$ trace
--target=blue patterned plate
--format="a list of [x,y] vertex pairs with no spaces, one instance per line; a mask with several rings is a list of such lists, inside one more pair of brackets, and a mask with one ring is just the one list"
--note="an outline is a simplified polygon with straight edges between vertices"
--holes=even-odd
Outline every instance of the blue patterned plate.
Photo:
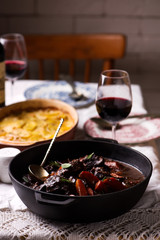
[[78,92],[83,94],[85,97],[85,99],[82,99],[78,101],[73,100],[69,95],[70,92],[71,94],[72,89],[70,85],[65,81],[47,81],[43,84],[39,84],[27,89],[24,93],[24,96],[28,99],[42,98],[49,99],[58,99],[63,101],[77,108],[85,106],[90,104],[94,102],[95,98],[96,90],[96,86],[89,84],[79,82],[75,82],[75,85]]

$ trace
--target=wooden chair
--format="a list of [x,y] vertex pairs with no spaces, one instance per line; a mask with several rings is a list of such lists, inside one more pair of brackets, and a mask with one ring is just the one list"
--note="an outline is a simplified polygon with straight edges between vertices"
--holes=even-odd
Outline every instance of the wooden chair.
[[45,77],[44,68],[43,64],[45,59],[54,59],[54,74],[53,79],[58,80],[60,73],[60,60],[69,60],[69,74],[73,78],[75,74],[75,60],[85,60],[84,82],[88,82],[90,79],[91,65],[91,61],[97,59],[103,60],[102,70],[114,68],[114,61],[124,57],[126,45],[126,37],[121,34],[80,34],[76,35],[70,34],[72,35],[25,35],[26,44],[27,44],[28,59],[31,60],[36,59],[39,63],[39,79],[44,79]]

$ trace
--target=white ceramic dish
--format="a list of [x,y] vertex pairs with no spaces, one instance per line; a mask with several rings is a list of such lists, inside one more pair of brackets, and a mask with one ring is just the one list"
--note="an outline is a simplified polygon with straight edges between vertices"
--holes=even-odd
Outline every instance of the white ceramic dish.
[[6,183],[11,183],[11,182],[8,172],[8,168],[11,161],[19,152],[20,154],[20,150],[16,148],[11,147],[8,147],[0,149],[0,181]]

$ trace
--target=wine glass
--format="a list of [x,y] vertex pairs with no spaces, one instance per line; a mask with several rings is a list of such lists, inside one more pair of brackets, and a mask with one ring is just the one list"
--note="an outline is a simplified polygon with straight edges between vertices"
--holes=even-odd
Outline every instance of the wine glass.
[[129,114],[131,110],[132,106],[132,98],[131,85],[129,75],[126,71],[120,70],[114,70],[110,69],[112,70],[107,70],[101,73],[96,93],[96,108],[99,115],[104,120],[112,125],[112,138],[116,140],[116,127],[117,123],[126,118]]
[[11,82],[11,96],[13,100],[14,94],[14,85],[15,81],[23,76],[26,70],[27,66],[27,54],[25,41],[23,35],[18,33],[8,33],[10,34],[5,34],[1,36],[0,40],[4,47],[5,53],[5,57],[6,75],[7,79]]

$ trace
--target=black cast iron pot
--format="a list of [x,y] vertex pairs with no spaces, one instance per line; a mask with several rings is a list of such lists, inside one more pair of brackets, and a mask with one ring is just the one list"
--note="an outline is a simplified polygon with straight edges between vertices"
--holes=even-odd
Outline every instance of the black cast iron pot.
[[143,194],[148,184],[152,171],[152,165],[148,158],[137,151],[114,142],[110,142],[86,140],[73,140],[71,141],[55,142],[51,150],[48,160],[49,162],[53,156],[65,161],[68,158],[73,159],[93,152],[98,155],[100,155],[132,165],[140,170],[144,174],[145,178],[142,182],[130,188],[121,191],[93,196],[71,196],[59,195],[51,193],[47,193],[31,189],[21,183],[23,174],[28,172],[28,165],[32,163],[40,164],[49,145],[48,143],[33,147],[23,151],[14,158],[10,164],[9,169],[9,173],[14,187],[17,193],[25,205],[33,212],[46,218],[50,218],[57,220],[71,222],[90,222],[113,218],[118,216],[126,212],[134,206],[139,200]]

